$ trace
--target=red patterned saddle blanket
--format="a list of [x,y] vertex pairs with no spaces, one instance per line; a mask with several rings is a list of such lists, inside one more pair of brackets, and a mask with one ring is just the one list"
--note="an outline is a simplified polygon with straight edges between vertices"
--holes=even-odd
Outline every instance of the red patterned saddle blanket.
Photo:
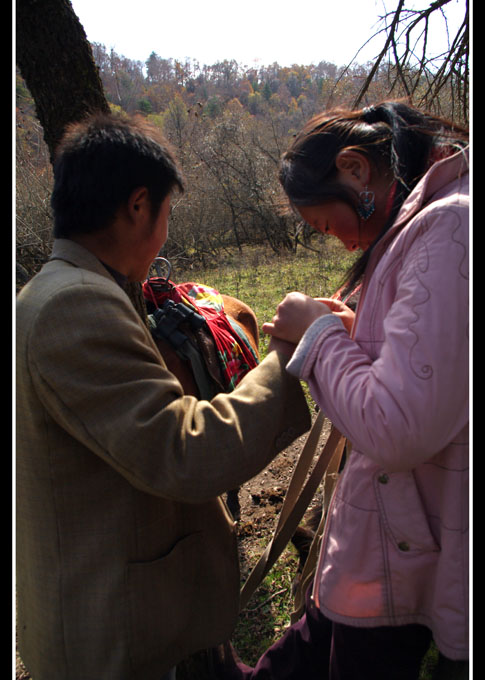
[[[209,332],[214,344],[222,378],[222,385],[225,391],[233,390],[245,374],[258,364],[258,359],[247,336],[241,326],[224,311],[223,298],[217,290],[202,284],[191,282],[176,284],[169,280],[158,277],[150,277],[143,284],[143,291],[152,331],[155,337],[162,337],[169,341],[176,350],[188,339],[184,329],[190,326],[195,333],[202,328]],[[197,343],[200,349],[203,343]]]

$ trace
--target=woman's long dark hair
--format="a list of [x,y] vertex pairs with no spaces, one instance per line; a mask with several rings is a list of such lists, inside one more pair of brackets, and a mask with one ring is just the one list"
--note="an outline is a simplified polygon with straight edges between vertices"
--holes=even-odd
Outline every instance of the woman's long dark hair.
[[286,195],[292,207],[320,205],[330,201],[342,200],[356,210],[356,196],[348,189],[337,182],[336,157],[340,150],[351,148],[367,156],[372,165],[377,171],[390,175],[397,185],[386,223],[380,234],[346,274],[344,285],[345,293],[350,292],[361,279],[364,273],[371,253],[376,244],[393,224],[403,202],[430,166],[435,153],[445,155],[468,144],[468,134],[466,130],[443,119],[422,112],[402,102],[384,102],[378,105],[355,111],[337,109],[317,115],[306,124],[283,156],[280,165],[279,178]]

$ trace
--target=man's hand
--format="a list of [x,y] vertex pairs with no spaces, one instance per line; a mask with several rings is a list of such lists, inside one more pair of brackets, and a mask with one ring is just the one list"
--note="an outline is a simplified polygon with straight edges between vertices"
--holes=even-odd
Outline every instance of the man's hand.
[[290,360],[292,356],[296,347],[296,344],[283,340],[272,335],[268,347],[268,352],[273,350],[278,352],[289,358]]

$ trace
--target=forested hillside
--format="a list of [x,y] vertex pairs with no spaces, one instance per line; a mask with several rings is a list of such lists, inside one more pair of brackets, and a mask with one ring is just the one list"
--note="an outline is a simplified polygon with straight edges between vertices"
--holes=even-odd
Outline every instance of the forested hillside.
[[347,71],[331,63],[322,61],[318,65],[282,67],[277,63],[259,68],[243,66],[232,60],[225,60],[212,65],[201,65],[197,62],[188,60],[183,63],[177,60],[162,58],[153,51],[144,63],[127,59],[113,51],[107,52],[104,45],[92,44],[93,52],[107,96],[111,103],[130,113],[140,110],[147,114],[157,114],[182,101],[186,107],[198,106],[202,114],[214,119],[223,112],[228,103],[235,100],[248,112],[253,115],[296,114],[299,110],[305,116],[335,103],[351,102],[369,71],[365,66],[355,66]]
[[[93,44],[92,49],[107,98],[113,110],[146,116],[162,130],[175,147],[186,177],[188,190],[174,205],[170,226],[170,235],[165,254],[174,261],[210,263],[221,256],[227,248],[264,243],[276,252],[295,250],[300,243],[311,247],[310,237],[293,217],[282,213],[277,171],[278,161],[289,140],[305,121],[316,112],[336,106],[352,106],[375,64],[356,65],[346,68],[323,61],[316,65],[246,67],[231,59],[211,65],[164,58],[152,52],[145,63],[131,60],[99,44]],[[51,167],[33,102],[21,76],[17,75],[17,263],[21,276],[28,277],[39,268],[50,250],[50,209]],[[396,68],[384,62],[377,68],[360,106],[391,96],[395,99],[407,93],[396,81]],[[444,115],[452,115],[453,97],[450,87],[443,87],[438,106]],[[424,75],[414,94],[428,87]]]

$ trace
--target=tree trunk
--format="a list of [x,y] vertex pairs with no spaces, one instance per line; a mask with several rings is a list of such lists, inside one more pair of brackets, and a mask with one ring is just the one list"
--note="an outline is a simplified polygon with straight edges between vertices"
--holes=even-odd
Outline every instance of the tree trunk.
[[[83,28],[74,12],[69,0],[16,0],[16,59],[22,76],[35,102],[37,116],[42,126],[52,163],[56,148],[67,125],[80,120],[88,114],[97,111],[109,113],[110,109],[104,93],[98,69],[94,61],[91,48]],[[127,292],[141,318],[147,323],[145,303],[139,283],[129,283]]]
[[16,0],[16,36],[17,64],[35,102],[37,115],[44,131],[44,135],[52,160],[58,143],[67,124],[82,119],[88,112],[97,111],[109,112],[109,105],[105,97],[98,70],[94,62],[90,45],[83,29],[68,0]]

